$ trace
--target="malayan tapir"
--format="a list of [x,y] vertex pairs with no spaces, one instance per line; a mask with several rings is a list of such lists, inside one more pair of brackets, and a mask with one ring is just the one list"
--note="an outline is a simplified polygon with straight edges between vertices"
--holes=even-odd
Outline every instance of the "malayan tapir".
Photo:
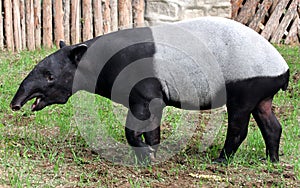
[[272,111],[272,99],[278,91],[287,89],[289,77],[289,68],[284,59],[270,43],[254,31],[239,23],[229,19],[214,17],[204,17],[175,23],[158,25],[151,27],[132,28],[113,32],[75,45],[67,46],[64,42],[60,42],[60,49],[39,62],[36,66],[22,82],[11,103],[11,109],[18,110],[29,100],[36,98],[32,106],[32,111],[38,111],[49,105],[66,103],[71,95],[80,90],[85,90],[105,97],[123,105],[129,109],[126,122],[125,130],[127,142],[134,150],[139,160],[153,159],[160,143],[160,124],[163,107],[170,106],[190,110],[212,109],[226,104],[228,113],[228,127],[226,140],[217,162],[224,162],[235,153],[240,145],[246,137],[250,115],[252,114],[258,125],[263,136],[266,146],[266,154],[273,163],[279,160],[279,146],[282,129],[280,124]]

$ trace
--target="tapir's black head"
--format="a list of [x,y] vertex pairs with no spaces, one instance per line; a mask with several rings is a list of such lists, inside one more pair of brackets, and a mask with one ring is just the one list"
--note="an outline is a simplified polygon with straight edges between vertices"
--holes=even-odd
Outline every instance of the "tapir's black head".
[[60,47],[61,49],[47,57],[37,64],[35,67],[23,81],[20,86],[11,103],[11,108],[14,110],[18,110],[28,101],[36,97],[36,99],[32,106],[32,111],[36,111],[40,110],[49,105],[54,104],[62,104],[66,103],[68,99],[72,94],[72,88],[74,75],[78,64],[81,58],[84,54],[88,48],[85,44],[81,44],[73,46],[66,46],[64,42],[60,42]]

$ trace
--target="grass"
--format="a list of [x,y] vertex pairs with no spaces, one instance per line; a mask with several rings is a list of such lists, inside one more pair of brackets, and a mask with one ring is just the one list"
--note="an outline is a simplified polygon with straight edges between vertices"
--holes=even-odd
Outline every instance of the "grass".
[[[252,118],[249,127],[248,135],[230,164],[224,165],[213,164],[211,160],[217,157],[224,143],[226,130],[226,118],[221,120],[220,130],[208,149],[202,152],[203,140],[202,133],[211,117],[210,112],[202,112],[199,119],[198,126],[191,130],[195,133],[186,146],[177,154],[165,162],[147,167],[126,166],[110,162],[101,155],[95,154],[94,149],[103,150],[102,153],[110,154],[103,144],[92,147],[91,143],[96,143],[94,138],[99,138],[99,127],[77,126],[79,120],[86,124],[104,125],[101,135],[110,135],[115,142],[126,145],[123,128],[124,118],[116,117],[116,114],[126,113],[125,108],[119,112],[111,113],[112,103],[99,97],[84,93],[72,97],[70,102],[65,105],[53,105],[39,112],[30,112],[30,101],[20,112],[12,112],[9,108],[9,104],[19,84],[36,63],[54,50],[39,50],[32,52],[22,52],[18,54],[2,52],[0,56],[0,168],[0,187],[34,187],[38,186],[47,187],[116,187],[120,186],[129,187],[164,187],[168,186],[195,187],[219,187],[228,186],[235,187],[246,186],[269,187],[294,187],[300,185],[300,113],[299,109],[300,99],[300,47],[277,46],[278,49],[290,66],[291,74],[289,89],[285,92],[279,91],[274,100],[274,110],[283,127],[282,141],[280,148],[280,163],[275,164],[262,160],[265,156],[265,147],[261,134]],[[164,140],[179,140],[180,134],[184,134],[183,130],[176,126],[181,119],[181,113],[169,108],[165,112],[162,134]],[[92,105],[96,102],[98,106],[90,105],[91,109],[85,110],[92,110],[96,108],[95,118],[89,115],[87,119],[81,118],[76,120],[76,112],[75,107],[80,96],[87,100],[88,96]],[[116,161],[121,160],[116,156]]]

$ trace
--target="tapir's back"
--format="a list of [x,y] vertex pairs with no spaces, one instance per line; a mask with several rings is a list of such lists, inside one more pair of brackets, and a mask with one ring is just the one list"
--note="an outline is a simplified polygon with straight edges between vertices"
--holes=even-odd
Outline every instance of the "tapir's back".
[[[204,17],[191,20],[179,22],[174,24],[179,29],[170,29],[168,33],[176,32],[181,29],[186,31],[185,38],[190,39],[185,41],[186,45],[192,45],[196,48],[203,47],[197,44],[197,40],[201,41],[213,55],[221,68],[226,81],[245,79],[255,77],[277,76],[285,73],[288,69],[286,62],[273,46],[270,43],[257,33],[251,29],[235,21],[224,18],[216,17]],[[197,60],[202,63],[203,58],[202,58]],[[196,50],[204,50],[204,49],[193,49]],[[183,36],[177,36],[178,39]],[[156,37],[154,31],[154,38]]]
[[242,79],[263,76],[277,76],[287,72],[288,67],[285,61],[275,48],[266,40],[260,35],[251,29],[237,22],[227,19],[215,17],[206,17],[198,20],[182,23],[182,27],[186,28],[197,36],[198,34],[203,41],[204,41],[215,56],[223,71],[226,79]]

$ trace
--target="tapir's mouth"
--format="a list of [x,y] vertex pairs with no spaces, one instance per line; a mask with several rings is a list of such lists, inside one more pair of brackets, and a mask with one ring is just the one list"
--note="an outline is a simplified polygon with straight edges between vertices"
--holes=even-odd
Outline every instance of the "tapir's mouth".
[[11,108],[15,111],[20,110],[22,107],[24,105],[29,101],[35,98],[36,98],[35,102],[32,104],[31,109],[32,111],[36,111],[43,108],[42,106],[42,102],[44,97],[44,95],[40,93],[34,93],[27,97],[23,100],[22,99],[20,100],[16,99],[12,101],[16,101],[17,102],[12,102],[11,104]]
[[32,104],[31,109],[32,111],[36,111],[40,109],[38,108],[41,108],[41,104],[40,106],[42,99],[42,97],[36,97],[36,99],[34,103]]

